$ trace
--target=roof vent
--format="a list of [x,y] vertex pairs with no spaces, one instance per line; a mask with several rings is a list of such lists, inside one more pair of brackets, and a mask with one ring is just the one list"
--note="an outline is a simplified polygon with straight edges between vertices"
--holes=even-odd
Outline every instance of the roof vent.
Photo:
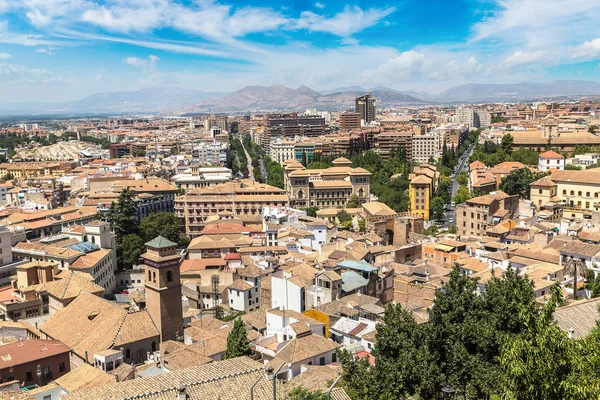
[[96,317],[99,315],[99,311],[95,311],[91,312],[88,316],[88,319],[91,321]]

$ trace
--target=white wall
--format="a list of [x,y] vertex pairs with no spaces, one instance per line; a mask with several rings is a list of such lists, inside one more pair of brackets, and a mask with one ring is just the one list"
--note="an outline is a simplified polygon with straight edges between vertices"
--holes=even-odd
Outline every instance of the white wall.
[[304,292],[304,288],[297,286],[284,277],[280,278],[273,275],[271,278],[271,308],[280,308],[288,310],[293,310],[300,313],[306,310],[305,305]]

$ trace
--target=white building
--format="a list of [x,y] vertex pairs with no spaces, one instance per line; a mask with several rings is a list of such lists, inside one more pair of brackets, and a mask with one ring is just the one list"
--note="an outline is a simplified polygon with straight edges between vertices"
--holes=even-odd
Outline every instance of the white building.
[[294,147],[295,145],[295,141],[283,140],[279,138],[270,143],[269,157],[280,164],[290,159],[295,159],[295,151]]
[[278,271],[271,276],[271,308],[280,308],[286,310],[292,310],[301,313],[306,311],[305,286],[304,280],[298,276],[292,276],[291,274],[284,271]]
[[439,142],[440,144],[439,132],[433,131],[423,135],[414,135],[412,138],[412,160],[418,163],[424,163],[429,162],[430,158],[437,159],[440,153]]
[[229,168],[221,167],[207,167],[201,168],[196,165],[193,165],[183,171],[183,173],[173,176],[170,181],[178,187],[187,190],[189,189],[202,188],[228,182],[232,179],[232,172]]
[[218,165],[223,166],[227,166],[229,162],[229,145],[226,143],[211,142],[213,143],[204,142],[196,146],[192,149],[192,161],[204,165],[210,165],[214,166]]
[[565,158],[561,155],[555,152],[550,150],[542,153],[539,156],[538,170],[542,171],[546,171],[552,169],[564,170],[565,162]]
[[258,288],[246,281],[239,278],[227,287],[228,292],[229,308],[237,311],[250,312],[260,307]]

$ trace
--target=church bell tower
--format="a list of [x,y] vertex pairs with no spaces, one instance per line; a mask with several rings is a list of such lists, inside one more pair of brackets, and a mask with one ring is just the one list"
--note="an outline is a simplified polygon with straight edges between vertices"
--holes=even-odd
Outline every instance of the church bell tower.
[[183,324],[182,297],[180,275],[180,267],[181,255],[176,254],[176,244],[161,236],[146,243],[146,253],[142,254],[145,267],[145,288],[146,306],[149,313],[160,333],[160,341],[175,340],[183,336]]

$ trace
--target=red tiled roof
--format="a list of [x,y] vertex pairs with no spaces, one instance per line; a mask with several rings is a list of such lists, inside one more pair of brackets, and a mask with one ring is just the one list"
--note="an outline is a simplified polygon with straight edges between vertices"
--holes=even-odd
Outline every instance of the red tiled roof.
[[227,265],[225,259],[218,257],[220,258],[206,258],[198,259],[184,260],[180,267],[180,272],[196,271],[200,270],[204,270],[211,267],[223,267]]
[[541,153],[539,157],[547,159],[563,159],[565,158],[561,155],[551,150]]

